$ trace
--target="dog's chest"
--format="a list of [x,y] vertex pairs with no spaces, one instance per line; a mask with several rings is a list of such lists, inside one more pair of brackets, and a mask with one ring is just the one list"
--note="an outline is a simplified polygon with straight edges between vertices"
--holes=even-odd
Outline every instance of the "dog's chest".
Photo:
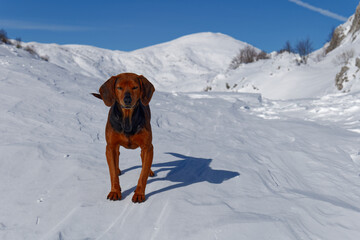
[[122,136],[118,138],[118,143],[122,146],[128,149],[135,149],[139,147],[138,143],[135,141],[134,141],[133,137],[129,136],[121,135]]
[[124,117],[120,108],[119,104],[115,103],[111,108],[110,110],[109,121],[112,128],[118,133],[124,134],[127,139],[128,139],[129,143],[130,146],[131,144],[131,139],[130,137],[136,134],[144,127],[145,121],[144,111],[141,102],[134,111],[131,117],[132,118],[126,117]]

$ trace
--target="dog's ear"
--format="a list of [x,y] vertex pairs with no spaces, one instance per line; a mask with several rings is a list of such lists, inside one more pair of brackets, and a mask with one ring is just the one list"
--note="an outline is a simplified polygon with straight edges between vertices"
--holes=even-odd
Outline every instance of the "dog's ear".
[[138,78],[140,82],[140,84],[141,94],[140,99],[143,105],[146,106],[148,105],[150,101],[155,90],[155,89],[152,83],[143,76],[142,75]]
[[104,101],[105,105],[110,107],[111,106],[115,103],[115,89],[116,77],[114,76],[109,79],[101,86],[99,90],[101,98]]

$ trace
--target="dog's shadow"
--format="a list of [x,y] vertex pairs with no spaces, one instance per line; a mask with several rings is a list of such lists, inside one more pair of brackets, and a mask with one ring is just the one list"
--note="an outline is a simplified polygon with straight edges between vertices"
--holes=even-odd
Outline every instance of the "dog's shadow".
[[[211,159],[199,158],[187,156],[181,154],[175,153],[165,153],[174,156],[180,160],[176,160],[163,163],[153,164],[152,167],[155,174],[155,178],[149,178],[147,184],[158,181],[167,181],[174,182],[175,184],[156,190],[146,194],[147,199],[152,196],[159,193],[171,190],[177,188],[185,187],[195,183],[204,182],[208,182],[214,184],[220,184],[225,181],[240,175],[238,172],[229,171],[223,170],[215,170],[210,167]],[[125,199],[129,195],[135,190],[136,186],[123,192],[122,195]],[[122,174],[137,168],[141,168],[141,166],[136,166],[123,170],[122,169]],[[164,177],[158,178],[159,173],[163,172],[168,171],[167,175]]]

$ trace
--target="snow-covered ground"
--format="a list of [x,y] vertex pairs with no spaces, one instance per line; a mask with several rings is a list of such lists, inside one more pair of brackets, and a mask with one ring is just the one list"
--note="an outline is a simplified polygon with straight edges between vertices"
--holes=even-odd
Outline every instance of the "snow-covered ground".
[[[35,58],[26,52],[12,46],[0,45],[0,211],[0,239],[205,239],[360,239],[360,92],[356,91],[356,77],[349,93],[338,92],[334,85],[334,75],[339,70],[330,65],[333,57],[299,67],[293,62],[294,56],[284,54],[229,72],[228,66],[235,52],[246,44],[221,34],[203,33],[184,37],[170,42],[128,53],[100,49],[88,46],[65,46],[30,43],[41,56],[49,55],[49,62]],[[146,191],[147,201],[141,204],[133,204],[131,199],[140,171],[140,151],[121,149],[120,166],[123,174],[119,177],[124,198],[120,201],[112,202],[105,199],[111,187],[106,159],[104,132],[108,109],[102,102],[90,95],[110,76],[125,71],[146,75],[154,84],[157,90],[151,102],[154,154],[153,169],[157,176],[149,179]],[[244,73],[244,88],[225,89],[225,83],[235,84]],[[203,92],[205,86],[210,86],[217,91]],[[270,79],[261,79],[268,74]]]

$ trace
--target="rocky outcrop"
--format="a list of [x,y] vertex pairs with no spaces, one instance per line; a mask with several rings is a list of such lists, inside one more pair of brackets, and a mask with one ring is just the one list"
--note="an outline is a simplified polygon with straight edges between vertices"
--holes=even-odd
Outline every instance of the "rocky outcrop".
[[334,30],[334,31],[330,42],[328,47],[326,49],[326,54],[338,47],[341,43],[342,41],[345,37],[344,31],[341,25]]
[[350,31],[345,31],[344,26],[348,24],[350,24],[350,22],[347,23],[343,25],[341,25],[334,30],[331,40],[328,46],[325,50],[326,54],[330,52],[339,46],[346,36],[350,36],[351,35],[353,36],[353,40],[355,40],[357,35],[353,35],[358,32],[360,29],[360,4],[359,4],[356,9],[355,14],[352,16],[352,21],[351,18],[348,20],[351,21]]
[[356,58],[355,66],[359,68],[357,69],[360,69],[360,58]]
[[360,4],[359,4],[356,9],[350,30],[350,34],[351,33],[355,34],[354,33],[360,30]]
[[336,75],[335,80],[335,84],[338,89],[338,90],[342,90],[343,88],[343,84],[344,82],[348,82],[349,81],[348,79],[347,72],[349,69],[349,67],[345,66],[344,65],[341,69],[341,71]]

